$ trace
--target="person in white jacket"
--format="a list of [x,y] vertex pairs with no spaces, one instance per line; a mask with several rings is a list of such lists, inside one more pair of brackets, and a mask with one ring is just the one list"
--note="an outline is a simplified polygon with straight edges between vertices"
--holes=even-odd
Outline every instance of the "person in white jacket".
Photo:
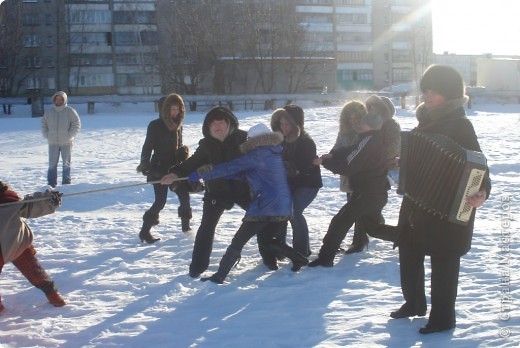
[[54,188],[57,184],[57,170],[60,154],[62,159],[62,185],[71,184],[71,153],[73,141],[80,130],[81,124],[79,116],[75,109],[67,105],[67,94],[62,91],[58,91],[52,97],[52,101],[55,106],[46,111],[41,121],[41,127],[43,135],[48,141],[49,147],[49,163],[47,176],[48,184]]

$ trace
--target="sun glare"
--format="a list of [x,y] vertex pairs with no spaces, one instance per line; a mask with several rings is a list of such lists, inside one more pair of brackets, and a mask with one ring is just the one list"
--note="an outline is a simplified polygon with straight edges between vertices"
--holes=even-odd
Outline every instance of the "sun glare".
[[520,55],[520,40],[518,36],[520,32],[520,21],[518,17],[520,10],[520,0],[499,0],[487,1],[465,0],[431,0],[433,15],[433,37],[434,53],[441,53],[446,52],[460,54],[476,54],[491,53],[495,55]]

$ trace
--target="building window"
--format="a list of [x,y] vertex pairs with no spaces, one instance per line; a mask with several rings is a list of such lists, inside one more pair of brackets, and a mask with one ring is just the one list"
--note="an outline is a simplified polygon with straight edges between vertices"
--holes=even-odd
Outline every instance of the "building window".
[[46,66],[49,68],[54,68],[55,66],[55,61],[54,57],[50,56],[47,56],[46,59]]
[[47,35],[46,40],[46,46],[51,47],[55,45],[55,40],[53,36],[54,35]]
[[112,15],[110,11],[96,10],[71,10],[68,16],[69,22],[72,24],[110,24],[112,20]]
[[50,90],[56,90],[56,85],[55,78],[51,78],[53,77],[47,79],[47,88]]
[[38,14],[36,13],[27,13],[29,14],[24,14],[22,18],[22,24],[25,26],[35,26],[39,25]]
[[411,68],[394,68],[392,72],[393,74],[393,81],[396,82],[408,82],[413,80],[413,73]]
[[41,87],[41,82],[39,78],[26,78],[25,82],[26,84],[26,89],[29,90],[40,89]]
[[372,76],[372,71],[370,70],[344,70],[342,73],[343,81],[371,81],[373,77]]
[[24,39],[24,47],[38,47],[41,45],[41,41],[39,36],[37,35],[26,35]]
[[41,62],[41,58],[38,56],[32,56],[26,58],[26,67],[31,68],[39,68],[42,66]]

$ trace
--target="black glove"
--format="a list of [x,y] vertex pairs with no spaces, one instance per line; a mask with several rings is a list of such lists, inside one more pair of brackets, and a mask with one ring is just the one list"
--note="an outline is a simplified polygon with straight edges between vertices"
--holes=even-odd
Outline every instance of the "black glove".
[[136,170],[138,173],[142,173],[145,177],[146,176],[149,174],[149,168],[148,164],[144,163],[140,163],[137,167]]
[[185,161],[189,156],[189,147],[186,145],[182,145],[184,146],[179,147],[176,152],[176,158],[178,163]]

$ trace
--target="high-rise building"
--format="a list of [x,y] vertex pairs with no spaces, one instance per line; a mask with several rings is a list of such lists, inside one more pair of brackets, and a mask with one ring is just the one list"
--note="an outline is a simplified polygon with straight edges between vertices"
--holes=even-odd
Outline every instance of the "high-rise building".
[[[270,57],[270,45],[256,47],[268,53],[264,56],[236,50],[247,46],[247,38],[240,38],[240,33],[249,26],[258,26],[260,35],[266,35],[273,23],[264,23],[250,12],[241,20],[233,11],[250,3],[240,0],[6,0],[0,4],[0,90],[5,95],[27,95],[38,93],[49,95],[57,89],[63,89],[74,95],[156,95],[165,91],[172,67],[193,64],[193,58],[179,56],[186,52],[200,54],[200,50],[194,51],[193,42],[188,42],[180,49],[176,42],[159,40],[159,36],[168,37],[180,18],[167,14],[172,8],[193,6],[193,15],[214,6],[204,17],[191,20],[191,16],[182,22],[193,37],[196,33],[193,28],[212,28],[203,21],[214,24],[234,22],[234,26],[211,33],[218,51],[212,61],[244,63],[271,60],[279,65],[288,55],[283,53]],[[429,0],[292,0],[284,4],[283,11],[293,4],[295,17],[306,33],[302,49],[295,55],[301,63],[303,58],[332,58],[336,67],[336,87],[329,84],[329,90],[377,90],[394,85],[414,83],[428,65],[432,63],[432,18]],[[198,79],[204,78],[203,91],[186,89],[187,93],[214,93],[215,70],[210,68],[197,76],[180,75],[179,83],[189,87]],[[172,47],[161,47],[163,62],[159,62],[159,44],[166,41]],[[197,56],[199,67],[211,67],[214,62],[205,62]],[[280,2],[266,2],[269,6],[282,9]],[[254,74],[248,77],[248,83],[255,85]],[[217,49],[208,48],[212,55]],[[238,46],[232,40],[241,40]]]
[[[155,0],[81,0],[6,0],[1,4],[0,17],[1,24],[17,28],[22,35],[17,35],[15,29],[8,34],[11,46],[16,48],[9,52],[3,52],[0,59],[6,63],[0,63],[13,73],[8,76],[0,76],[6,89],[10,88],[10,94],[17,95],[31,94],[37,92],[49,95],[57,89],[64,89],[75,95],[110,94],[131,95],[160,94],[160,81],[158,67],[158,48]],[[21,56],[24,61],[24,70],[15,64]]]
[[413,82],[432,61],[432,21],[429,1],[419,0],[297,0],[296,12],[308,34],[308,50],[313,51],[322,51],[337,57],[337,78],[338,88],[350,89],[381,89],[389,86]]

